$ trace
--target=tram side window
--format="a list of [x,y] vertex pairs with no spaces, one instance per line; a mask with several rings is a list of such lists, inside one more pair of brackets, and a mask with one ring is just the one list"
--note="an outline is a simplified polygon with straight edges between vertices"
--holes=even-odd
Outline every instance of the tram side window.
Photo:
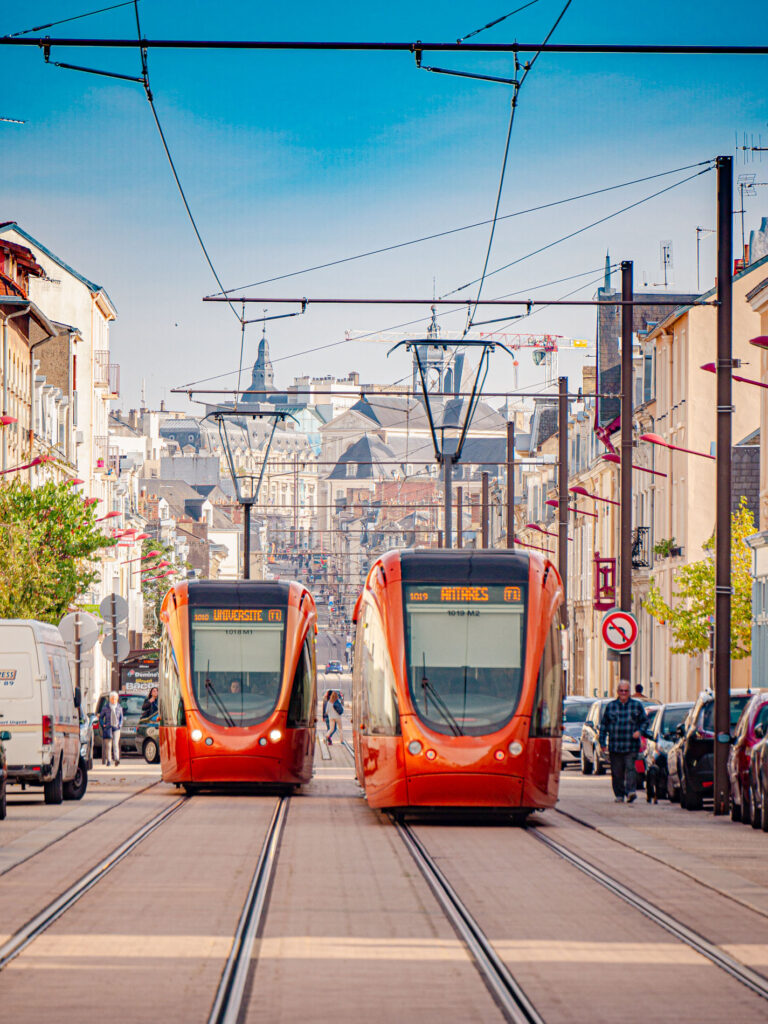
[[161,640],[161,651],[159,665],[159,703],[160,719],[163,724],[169,726],[181,725],[185,722],[179,674],[171,643],[166,632]]
[[287,728],[294,728],[307,726],[310,722],[312,711],[313,693],[312,676],[312,661],[307,642],[305,640],[297,665],[294,677],[287,719]]
[[382,735],[397,735],[401,732],[397,700],[395,676],[388,650],[383,626],[374,607],[367,605],[363,615],[363,621],[361,661],[362,675],[366,692],[368,711],[368,733]]
[[539,672],[534,706],[530,729],[530,736],[547,737],[557,737],[561,735],[562,729],[563,680],[562,663],[562,647],[559,615],[553,620],[547,635]]

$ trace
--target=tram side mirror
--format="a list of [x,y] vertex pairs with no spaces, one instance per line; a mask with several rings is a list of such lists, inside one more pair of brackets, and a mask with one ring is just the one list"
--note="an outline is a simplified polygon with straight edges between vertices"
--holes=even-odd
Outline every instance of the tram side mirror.
[[75,708],[79,709],[81,706],[82,700],[80,687],[76,686],[74,690],[74,702]]

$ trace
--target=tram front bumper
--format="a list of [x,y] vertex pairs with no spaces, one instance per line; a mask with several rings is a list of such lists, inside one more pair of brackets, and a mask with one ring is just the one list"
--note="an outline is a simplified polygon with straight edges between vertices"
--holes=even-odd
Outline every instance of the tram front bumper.
[[196,783],[281,783],[286,781],[286,773],[281,758],[256,755],[209,754],[204,757],[191,757],[191,780]]
[[456,807],[521,807],[523,788],[523,777],[493,773],[438,773],[409,774],[407,780],[409,806],[433,807],[437,806]]

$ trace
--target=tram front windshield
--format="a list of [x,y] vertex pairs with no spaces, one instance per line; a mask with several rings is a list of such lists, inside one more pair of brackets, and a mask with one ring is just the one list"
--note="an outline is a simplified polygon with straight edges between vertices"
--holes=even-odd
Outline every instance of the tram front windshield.
[[414,706],[420,718],[435,731],[451,735],[482,735],[502,727],[514,714],[521,695],[525,654],[526,605],[524,585],[426,585],[420,586],[409,583],[404,586],[409,687]]
[[207,719],[226,726],[249,726],[263,721],[274,710],[281,690],[285,610],[275,608],[223,609],[190,608],[192,683],[197,707]]

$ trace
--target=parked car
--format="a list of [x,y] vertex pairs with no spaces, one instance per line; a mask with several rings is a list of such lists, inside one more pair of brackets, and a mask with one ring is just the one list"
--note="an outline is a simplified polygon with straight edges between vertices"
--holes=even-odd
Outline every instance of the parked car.
[[[605,708],[614,698],[605,698],[594,702],[582,726],[581,739],[581,770],[584,775],[603,774],[610,764],[608,748],[601,747],[599,743],[599,734]],[[658,709],[659,704],[642,701],[643,706],[649,718]],[[643,787],[642,771],[638,771],[638,788]]]
[[643,755],[646,776],[650,769],[654,767],[654,787],[657,795],[667,795],[667,756],[677,737],[677,729],[693,706],[693,702],[676,702],[661,705],[653,716],[650,732]]
[[[135,752],[136,748],[136,730],[141,718],[142,707],[147,694],[135,693],[120,692],[117,697],[123,712],[123,725],[121,730],[120,741],[121,753],[126,751]],[[99,721],[99,715],[104,705],[108,700],[108,694],[102,694],[98,700],[93,727],[93,743],[94,755],[101,756],[102,742],[101,729]]]
[[768,832],[768,727],[758,724],[755,731],[760,738],[753,748],[750,763],[750,795],[751,823],[754,828],[762,828],[763,832]]
[[135,750],[142,755],[147,763],[152,764],[160,763],[159,742],[159,715],[156,711],[154,714],[146,718],[141,719],[136,729]]
[[757,691],[744,707],[735,728],[728,759],[728,771],[730,790],[731,817],[733,821],[751,823],[751,790],[750,767],[753,748],[759,740],[765,736],[768,729],[768,691]]
[[0,625],[0,717],[10,733],[6,749],[8,782],[23,786],[43,786],[45,803],[58,805],[65,799],[81,799],[87,785],[87,767],[81,764],[79,719],[80,693],[72,684],[68,654],[58,627],[32,620],[1,620]]
[[564,699],[563,708],[563,724],[561,754],[561,765],[563,769],[569,764],[578,763],[581,755],[581,737],[582,727],[590,709],[594,703],[594,698],[578,696],[569,696]]
[[326,670],[326,674],[340,674],[343,672],[342,665],[340,661],[331,661],[327,663]]
[[[692,810],[700,809],[705,795],[711,794],[714,781],[714,694],[708,690],[701,693],[681,725],[677,728],[677,738],[667,756],[667,792],[670,800],[679,800],[682,807]],[[753,695],[753,691],[732,691],[730,699],[730,729],[733,730],[745,706]]]
[[580,752],[581,770],[584,775],[603,774],[609,764],[608,753],[600,747],[599,740],[600,727],[604,710],[612,698],[594,701],[582,726],[580,742]]
[[7,777],[6,754],[4,742],[11,739],[11,732],[3,729],[0,733],[0,820],[5,819],[7,811]]

